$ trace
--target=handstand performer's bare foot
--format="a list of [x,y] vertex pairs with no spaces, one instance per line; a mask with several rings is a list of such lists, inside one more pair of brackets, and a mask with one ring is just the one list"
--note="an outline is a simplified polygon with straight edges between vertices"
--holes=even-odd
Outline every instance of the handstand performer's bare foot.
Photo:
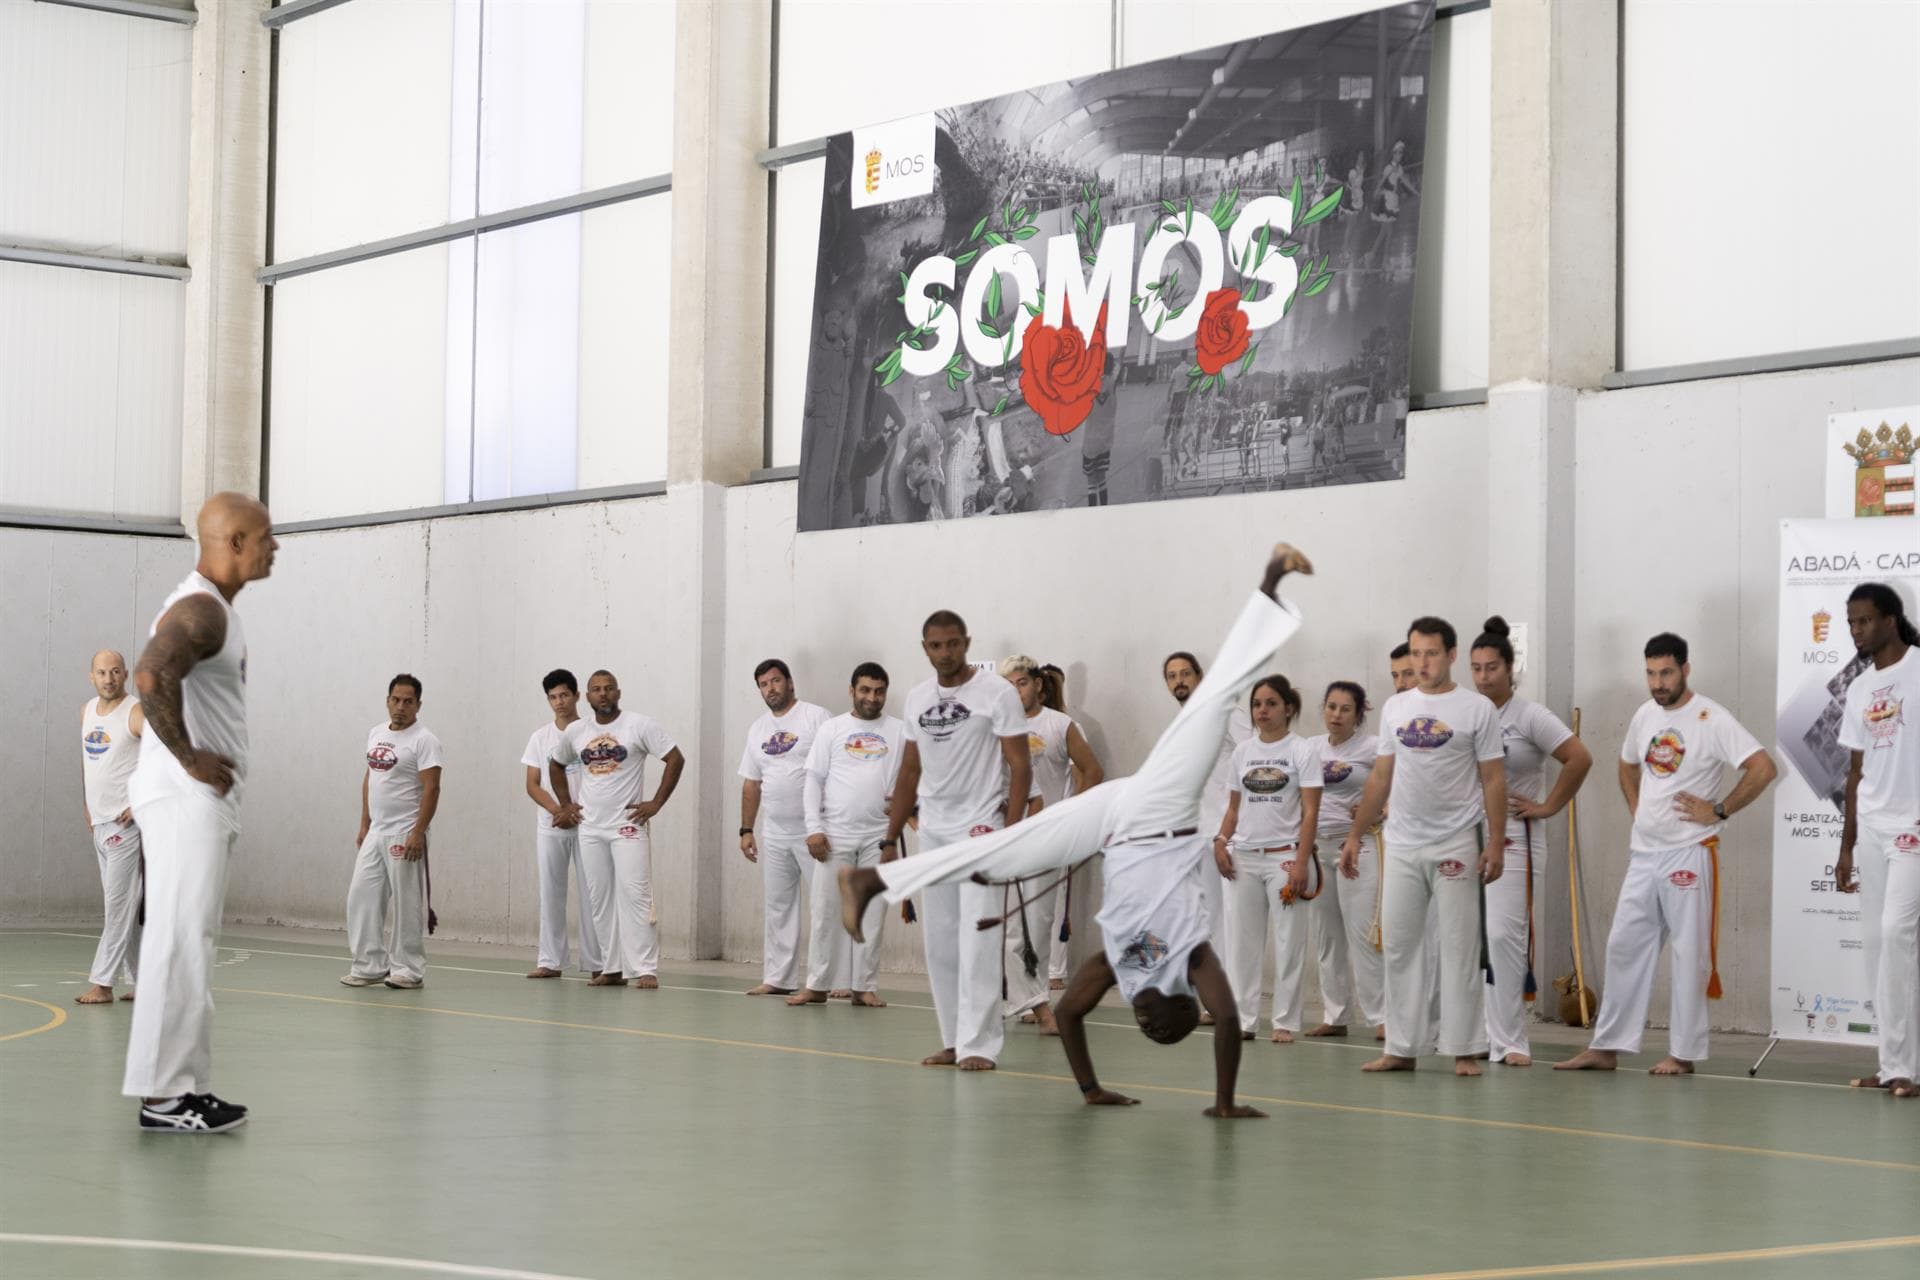
[[764,982],[744,991],[747,996],[791,995],[794,989],[780,988]]
[[1611,1071],[1617,1068],[1618,1054],[1612,1051],[1589,1048],[1569,1060],[1554,1064],[1554,1070],[1582,1070]]
[[1892,1087],[1892,1081],[1884,1081],[1876,1074],[1872,1074],[1862,1077],[1854,1078],[1849,1081],[1850,1087],[1862,1089],[1887,1089]]
[[1510,1052],[1501,1059],[1503,1065],[1511,1067],[1527,1067],[1532,1065],[1532,1060],[1530,1056],[1524,1053],[1516,1052]]
[[112,987],[94,984],[81,994],[75,997],[75,1003],[86,1005],[100,1005],[111,1004],[114,999]]
[[624,977],[622,971],[603,971],[593,975],[587,985],[596,987],[615,986],[624,985]]
[[956,1065],[956,1052],[951,1048],[945,1048],[940,1051],[923,1059],[920,1065],[934,1067]]
[[1304,1034],[1309,1038],[1332,1037],[1345,1037],[1349,1034],[1347,1026],[1323,1023],[1308,1031]]
[[1694,1074],[1694,1063],[1669,1055],[1649,1069],[1649,1074],[1660,1076],[1677,1076]]
[[1275,1028],[1271,1036],[1271,1042],[1278,1044],[1285,1044],[1292,1043],[1294,1039],[1293,1033],[1283,1028]]
[[1479,1064],[1480,1060],[1477,1055],[1463,1055],[1455,1057],[1455,1074],[1459,1077],[1477,1077],[1483,1075],[1483,1069]]
[[861,922],[866,906],[885,888],[876,868],[870,867],[855,868],[843,866],[838,870],[838,881],[841,898],[841,920],[843,927],[855,942],[865,943]]
[[996,1069],[996,1065],[993,1060],[978,1056],[970,1056],[958,1061],[957,1066],[959,1070],[966,1072],[977,1072],[992,1071]]
[[787,997],[786,1004],[795,1007],[811,1004],[825,1003],[828,998],[827,993],[807,988],[803,988]]
[[1272,596],[1283,576],[1288,573],[1312,574],[1313,570],[1310,562],[1304,554],[1290,544],[1282,542],[1274,545],[1261,585],[1262,593]]
[[874,991],[865,991],[863,992],[855,992],[852,997],[852,1007],[879,1008],[886,1008],[886,1002]]
[[1364,1072],[1410,1072],[1416,1070],[1417,1064],[1415,1059],[1386,1054],[1365,1064],[1360,1068]]

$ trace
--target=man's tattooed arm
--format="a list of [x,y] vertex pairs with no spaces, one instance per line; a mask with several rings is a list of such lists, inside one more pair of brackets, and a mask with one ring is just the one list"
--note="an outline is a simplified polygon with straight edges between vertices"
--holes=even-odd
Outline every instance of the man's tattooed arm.
[[190,773],[194,769],[197,753],[184,721],[182,681],[197,663],[218,654],[226,639],[226,615],[215,600],[203,593],[183,597],[160,619],[155,632],[136,664],[135,681],[149,728]]

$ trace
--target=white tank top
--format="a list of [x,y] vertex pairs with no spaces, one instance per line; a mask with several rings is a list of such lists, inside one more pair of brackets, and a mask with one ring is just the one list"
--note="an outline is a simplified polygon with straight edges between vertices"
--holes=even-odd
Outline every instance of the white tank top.
[[[221,754],[232,761],[235,781],[224,802],[236,809],[247,769],[248,739],[245,711],[246,649],[240,618],[215,585],[196,570],[167,598],[148,633],[151,639],[160,619],[178,601],[194,593],[209,595],[226,613],[226,638],[219,653],[196,664],[181,683],[185,725],[195,747]],[[212,795],[211,788],[190,777],[150,726],[143,735],[139,765],[129,786],[136,804],[166,795],[195,794]]]
[[91,699],[82,707],[82,737],[84,793],[87,810],[95,825],[112,823],[128,805],[128,781],[139,759],[137,740],[131,731],[130,715],[138,700],[126,695],[112,711],[103,715],[98,712],[99,698]]

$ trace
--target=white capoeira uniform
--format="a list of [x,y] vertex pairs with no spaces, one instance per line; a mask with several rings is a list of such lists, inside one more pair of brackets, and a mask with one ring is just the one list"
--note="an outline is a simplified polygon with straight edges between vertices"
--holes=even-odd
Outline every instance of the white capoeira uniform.
[[[1199,830],[1210,840],[1223,822],[1231,789],[1233,751],[1253,734],[1250,714],[1245,704],[1236,704],[1229,709],[1226,728],[1215,763],[1207,778],[1198,819]],[[1216,951],[1224,959],[1231,950],[1231,922],[1224,908],[1224,882],[1211,856],[1202,857],[1196,871],[1205,900]],[[1237,1004],[1258,1005],[1260,993],[1254,992],[1243,1002],[1236,991]]]
[[134,985],[139,944],[138,910],[141,893],[141,835],[135,821],[120,822],[120,815],[128,809],[128,783],[140,755],[139,739],[131,729],[131,713],[138,700],[125,695],[113,710],[101,715],[97,698],[88,701],[82,712],[83,779],[86,808],[91,820],[91,834],[103,890],[104,913],[102,930],[88,979],[97,986],[112,987],[118,981]]
[[1274,742],[1262,741],[1258,734],[1241,743],[1233,753],[1233,791],[1238,797],[1236,824],[1229,852],[1236,876],[1225,884],[1226,910],[1231,920],[1228,968],[1243,1032],[1253,1033],[1257,1026],[1268,928],[1274,943],[1275,971],[1272,1023],[1275,1030],[1300,1031],[1301,987],[1308,941],[1307,903],[1290,904],[1281,899],[1297,861],[1310,858],[1312,851],[1301,847],[1302,790],[1322,788],[1320,763],[1309,740],[1290,732]]
[[796,700],[781,716],[765,711],[750,727],[737,772],[742,779],[761,783],[757,859],[762,875],[765,920],[763,942],[763,983],[789,992],[800,985],[801,885],[814,877],[816,865],[806,851],[806,823],[804,809],[805,765],[817,732],[830,717],[823,707]]
[[[911,690],[905,705],[906,740],[916,743],[922,770],[918,793],[921,846],[928,850],[987,835],[1004,827],[1008,774],[1000,739],[1026,735],[1026,715],[1014,686],[993,672],[978,670],[962,685],[947,689],[933,676]],[[978,884],[941,882],[928,888],[920,905],[928,975],[944,1045],[962,1059],[977,1057],[996,1061],[1003,1043],[1001,977],[1004,932],[1000,929],[978,930],[975,922],[1001,913],[1002,890]],[[917,860],[918,856],[883,865],[880,872]]]
[[139,762],[129,783],[129,797],[146,852],[146,922],[139,957],[140,987],[131,1022],[122,1093],[138,1098],[170,1098],[211,1091],[212,970],[232,849],[239,830],[240,801],[248,766],[248,738],[245,709],[246,643],[239,616],[215,585],[196,570],[166,599],[152,627],[176,602],[193,593],[209,595],[226,614],[226,636],[219,653],[194,665],[181,682],[184,725],[195,748],[224,756],[232,762],[233,783],[225,796],[189,775],[150,726],[143,735]]
[[[1386,825],[1382,914],[1387,1024],[1386,1055],[1412,1059],[1429,1046],[1450,1057],[1470,1056],[1486,1050],[1481,941],[1481,883],[1477,867],[1486,815],[1479,765],[1502,758],[1499,716],[1491,701],[1473,690],[1458,687],[1433,695],[1416,688],[1392,696],[1383,708],[1377,755],[1395,759]],[[1423,936],[1429,928],[1438,934],[1440,1004],[1437,1030],[1433,1022],[1429,950]]]
[[1848,687],[1838,741],[1842,747],[1861,754],[1861,777],[1856,791],[1855,864],[1860,885],[1862,925],[1869,981],[1879,1026],[1880,1079],[1920,1080],[1920,731],[1906,725],[1905,706],[1910,699],[1920,721],[1920,648],[1911,647],[1900,661],[1886,668],[1866,667]]
[[[537,967],[558,971],[566,969],[568,961],[568,905],[570,868],[579,886],[581,905],[579,914],[581,968],[596,974],[603,968],[604,948],[594,925],[595,913],[604,910],[610,901],[611,884],[592,875],[580,848],[578,828],[555,828],[552,814],[536,805],[536,861],[540,898],[540,920]],[[538,786],[548,786],[547,767],[563,729],[549,721],[532,733],[521,763],[538,771]],[[570,790],[577,800],[583,769],[577,760],[565,769]]]
[[[414,982],[424,981],[427,905],[425,898],[425,860],[403,857],[409,832],[418,818],[423,793],[421,771],[443,767],[443,751],[437,736],[417,721],[401,731],[382,721],[369,731],[366,750],[366,790],[369,827],[357,853],[347,893],[346,917],[353,976],[376,981],[387,977]],[[391,946],[387,940],[388,905],[392,908]]]
[[1325,887],[1311,902],[1309,913],[1316,936],[1317,958],[1325,1022],[1333,1026],[1348,1026],[1356,1000],[1364,1025],[1384,1025],[1383,955],[1373,940],[1380,907],[1380,851],[1373,832],[1362,832],[1356,879],[1341,876],[1334,862],[1351,828],[1353,816],[1378,753],[1375,736],[1356,733],[1337,746],[1324,734],[1309,740],[1321,764],[1323,786],[1317,842],[1322,851],[1332,851],[1332,857],[1322,854]]
[[594,903],[594,930],[605,949],[605,968],[629,978],[658,975],[657,907],[652,886],[649,826],[635,821],[628,808],[651,798],[644,794],[644,767],[648,756],[663,756],[675,749],[674,741],[651,716],[623,710],[610,722],[600,723],[596,714],[576,721],[558,738],[551,759],[565,767],[579,761],[585,770],[574,798],[583,814],[579,829],[581,856],[588,869],[590,887],[596,879],[612,888],[602,903]]
[[[1494,981],[1485,998],[1487,1036],[1491,1057],[1497,1061],[1511,1054],[1530,1055],[1526,1006],[1532,995],[1524,990],[1533,961],[1533,901],[1545,873],[1545,822],[1525,820],[1508,815],[1504,839],[1503,877],[1485,887],[1487,940]],[[1513,694],[1499,709],[1508,798],[1539,802],[1548,794],[1545,761],[1574,735],[1563,722],[1538,703]]]
[[1763,748],[1720,704],[1695,692],[1675,707],[1663,708],[1649,698],[1633,715],[1619,756],[1622,763],[1639,765],[1641,782],[1630,838],[1631,854],[1607,945],[1604,998],[1595,1022],[1594,1050],[1638,1053],[1662,944],[1671,945],[1670,1042],[1672,1056],[1690,1063],[1708,1058],[1707,988],[1712,970],[1716,861],[1720,823],[1702,825],[1685,820],[1675,811],[1675,798],[1682,792],[1713,799],[1723,793],[1725,776]]
[[[1023,912],[1012,909],[1005,923],[1006,1016],[1012,1017],[1047,1003],[1051,961],[1058,950],[1060,965],[1065,966],[1065,944],[1058,939],[1059,912],[1064,911],[1067,888],[1064,880],[1051,891],[1027,902]],[[1066,799],[1071,769],[1067,740],[1074,723],[1065,713],[1042,706],[1026,719],[1033,789],[1044,809]],[[1043,962],[1031,977],[1025,969],[1024,950],[1029,943]],[[1028,891],[1038,891],[1039,885],[1028,886]]]
[[1105,895],[1099,918],[1106,954],[1121,992],[1130,1002],[1150,987],[1168,995],[1192,992],[1187,972],[1192,951],[1210,938],[1211,927],[1198,873],[1213,831],[1198,827],[1203,791],[1215,766],[1229,716],[1276,651],[1298,628],[1301,617],[1293,608],[1256,592],[1238,617],[1209,673],[1160,737],[1139,772],[1071,797],[1013,828],[954,843],[879,867],[886,900],[896,902],[924,889],[974,883],[974,876],[1001,883],[1064,868],[1097,852],[1105,853]]
[[864,942],[856,945],[839,924],[838,868],[878,866],[888,823],[888,808],[905,743],[905,724],[898,718],[884,715],[869,721],[848,712],[825,721],[816,731],[805,762],[805,825],[809,834],[825,835],[831,852],[827,862],[815,864],[806,988],[816,991],[848,989],[861,994],[875,991],[886,911],[879,901],[871,903],[861,923]]

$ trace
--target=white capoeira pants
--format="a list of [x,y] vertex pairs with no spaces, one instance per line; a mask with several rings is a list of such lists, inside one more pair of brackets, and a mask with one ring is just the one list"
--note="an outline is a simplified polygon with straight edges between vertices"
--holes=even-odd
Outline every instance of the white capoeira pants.
[[[1378,844],[1370,832],[1361,836],[1356,879],[1347,879],[1322,853],[1326,884],[1310,904],[1309,915],[1313,923],[1325,1023],[1335,1026],[1348,1026],[1356,1002],[1364,1026],[1382,1026],[1386,1018],[1383,991],[1384,960],[1372,937],[1378,908],[1380,865]],[[1334,832],[1320,842],[1321,850],[1338,850],[1347,833]]]
[[[1015,1017],[1049,1002],[1048,980],[1050,959],[1057,934],[1056,910],[1063,900],[1064,882],[1026,903],[1023,913],[1018,895],[1023,892],[1031,894],[1043,889],[1057,874],[1002,888],[1004,905],[995,911],[1006,914],[1003,928],[1006,995],[1003,1008],[1005,1017]],[[1035,973],[1028,975],[1025,965],[1025,947],[1030,944],[1036,958]]]
[[840,867],[872,867],[880,864],[880,832],[863,841],[830,837],[831,851],[826,862],[808,862],[815,867],[811,901],[811,924],[809,942],[807,988],[814,991],[850,990],[866,994],[876,990],[881,938],[887,915],[885,904],[877,898],[869,903],[861,922],[865,943],[855,944],[841,926],[838,875]]
[[[352,975],[375,980],[385,977],[418,981],[424,980],[426,912],[423,859],[408,860],[395,851],[404,849],[410,824],[371,828],[359,849],[349,885],[346,908],[348,940],[353,960]],[[387,943],[388,905],[392,906],[392,943]]]
[[1225,906],[1231,920],[1227,967],[1243,1032],[1257,1030],[1267,938],[1270,930],[1276,959],[1272,1015],[1272,1027],[1295,1032],[1301,1030],[1301,984],[1307,951],[1308,903],[1285,904],[1279,896],[1289,881],[1296,852],[1254,853],[1235,850],[1231,853],[1236,875],[1224,883]]
[[813,878],[816,864],[807,851],[805,835],[766,830],[757,841],[759,865],[762,873],[764,910],[763,961],[763,983],[788,992],[801,986],[799,949],[802,930],[801,887]]
[[[1393,1057],[1416,1058],[1429,1046],[1448,1056],[1469,1056],[1486,1050],[1483,975],[1480,965],[1480,883],[1477,865],[1482,851],[1477,828],[1469,828],[1448,840],[1432,846],[1401,848],[1389,843],[1385,862],[1382,906],[1387,1040],[1385,1052]],[[1434,1026],[1429,948],[1426,939],[1429,929],[1437,936],[1440,999],[1438,1025]]]
[[1545,847],[1545,823],[1509,820],[1505,835],[1503,875],[1485,888],[1487,939],[1494,980],[1485,996],[1486,1026],[1490,1056],[1497,1061],[1511,1054],[1530,1055],[1525,979],[1530,965],[1531,922],[1529,897],[1538,895],[1544,873]]
[[101,987],[113,987],[118,980],[132,986],[136,980],[140,930],[137,921],[141,890],[141,836],[139,827],[133,823],[106,822],[93,825],[91,833],[103,889],[104,911],[102,930],[88,979]]
[[[978,921],[1001,913],[1002,891],[1000,885],[982,885],[963,879],[925,886],[920,908],[928,976],[943,1044],[961,1058],[978,1057],[996,1061],[1004,1042],[1001,987],[1004,932],[1001,928],[977,929]],[[969,844],[982,837],[922,825],[921,840],[928,849]],[[890,870],[927,856],[920,854],[883,865],[879,870],[884,880]]]
[[609,887],[604,909],[596,909],[594,927],[605,948],[605,967],[609,972],[620,972],[627,978],[657,975],[659,954],[656,904],[651,879],[650,829],[642,825],[625,824],[617,828],[580,828],[581,854],[591,876],[605,873]]
[[582,968],[595,973],[602,969],[604,957],[600,936],[595,927],[594,904],[607,898],[609,888],[604,882],[596,886],[581,851],[577,828],[539,828],[536,833],[536,853],[540,898],[540,925],[537,965],[548,970],[564,970],[569,962],[568,921],[569,874],[571,869],[579,888],[579,954]]
[[1870,825],[1864,821],[1857,823],[1854,857],[1858,893],[1863,956],[1865,967],[1865,990],[1873,994],[1878,1012],[1878,982],[1883,950],[1883,921],[1885,913],[1889,854],[1901,829],[1888,825]]
[[[1875,832],[1875,843],[1883,856],[1883,910],[1874,1002],[1879,1031],[1879,1073],[1881,1080],[1920,1080],[1920,824],[1897,831]],[[1868,840],[1863,829],[1856,834],[1856,866],[1865,866],[1861,848]]]
[[143,834],[147,860],[147,919],[137,968],[142,982],[132,1016],[122,1093],[130,1097],[164,1098],[211,1091],[211,1040],[213,1009],[211,977],[232,848],[238,832],[238,805],[207,792],[170,795],[135,806],[135,818]]
[[[1299,628],[1300,620],[1291,608],[1256,594],[1243,610],[1217,656],[1213,668],[1156,743],[1138,772],[1070,797],[1012,828],[941,845],[937,833],[927,833],[927,851],[879,867],[884,897],[894,903],[925,889],[929,904],[940,891],[976,892],[975,900],[989,904],[980,916],[998,914],[999,884],[1069,866],[1115,842],[1194,828],[1198,822],[1201,793],[1216,763],[1231,709],[1265,669],[1273,653]],[[1109,864],[1103,917],[1124,913],[1122,901],[1137,879],[1143,893],[1165,893],[1154,876],[1120,877]],[[1204,835],[1170,841],[1175,845],[1203,849]],[[927,932],[931,972],[935,929]],[[972,882],[975,875],[997,882],[992,888]],[[1106,938],[1110,958],[1117,940]],[[992,1024],[999,1030],[997,1001]],[[1189,875],[1182,860],[1179,874]]]
[[1713,884],[1710,856],[1704,845],[1659,852],[1632,851],[1607,945],[1604,995],[1591,1044],[1593,1049],[1630,1054],[1639,1051],[1661,946],[1671,945],[1670,1050],[1673,1057],[1692,1063],[1708,1058],[1707,985],[1711,968],[1710,945]]

